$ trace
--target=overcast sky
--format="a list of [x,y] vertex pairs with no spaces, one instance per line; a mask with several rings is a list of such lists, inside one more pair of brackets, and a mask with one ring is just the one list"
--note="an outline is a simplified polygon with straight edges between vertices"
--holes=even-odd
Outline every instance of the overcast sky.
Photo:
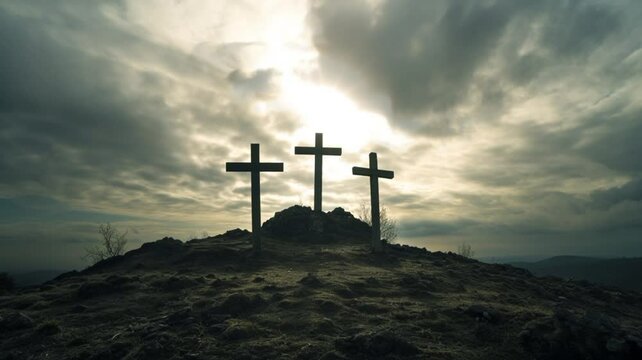
[[250,228],[249,174],[225,173],[225,161],[249,161],[250,143],[260,142],[262,161],[284,161],[285,173],[262,174],[263,222],[279,210],[295,204],[312,205],[313,157],[294,155],[293,146],[314,144],[314,132],[323,132],[325,145],[342,147],[344,156],[324,158],[324,210],[340,206],[354,212],[369,198],[368,179],[351,175],[351,166],[366,166],[369,151],[378,151],[380,167],[395,171],[395,179],[380,181],[381,202],[399,222],[400,241],[437,250],[453,250],[465,240],[481,256],[578,254],[608,256],[642,256],[642,1],[630,0],[367,1],[363,0],[320,1],[97,1],[40,1],[0,2],[0,270],[81,267],[83,250],[98,241],[97,224],[108,221],[129,232],[130,248],[166,236],[188,239],[205,231],[214,235],[235,227]]

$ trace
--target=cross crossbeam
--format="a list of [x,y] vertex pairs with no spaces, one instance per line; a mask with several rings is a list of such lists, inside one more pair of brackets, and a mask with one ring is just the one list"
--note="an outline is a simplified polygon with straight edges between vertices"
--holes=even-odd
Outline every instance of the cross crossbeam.
[[315,140],[315,146],[313,147],[295,146],[295,155],[315,155],[314,195],[314,211],[322,211],[322,174],[323,156],[341,156],[342,152],[342,148],[323,147],[323,133],[316,133]]
[[394,179],[394,171],[378,169],[378,164],[377,155],[374,151],[369,154],[369,168],[357,167],[353,167],[352,170],[353,175],[368,176],[370,179],[371,205],[372,245],[373,249],[378,252],[382,250],[380,222],[379,195],[378,178]]
[[283,163],[270,162],[260,163],[260,155],[259,144],[251,144],[251,162],[226,162],[226,172],[251,172],[251,193],[252,215],[252,231],[253,249],[257,252],[261,252],[261,215],[260,188],[260,172],[283,172]]

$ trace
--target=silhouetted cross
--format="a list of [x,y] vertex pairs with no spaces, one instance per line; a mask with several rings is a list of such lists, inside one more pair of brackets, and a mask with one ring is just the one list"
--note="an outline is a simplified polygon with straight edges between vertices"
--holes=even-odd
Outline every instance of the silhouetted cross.
[[252,217],[252,231],[253,247],[256,252],[261,252],[261,213],[260,190],[260,172],[283,172],[283,163],[268,163],[270,162],[261,163],[259,153],[259,144],[251,144],[251,162],[226,162],[226,172],[251,172],[251,195]]
[[316,133],[315,142],[315,147],[307,147],[295,146],[295,154],[300,155],[315,155],[315,166],[314,189],[314,211],[322,211],[322,164],[323,156],[328,155],[339,156],[343,153],[341,148],[323,148],[323,133]]
[[378,168],[377,154],[372,151],[369,155],[369,168],[353,167],[352,170],[353,175],[370,176],[371,208],[372,241],[372,246],[375,251],[379,251],[382,249],[382,245],[380,231],[380,218],[379,199],[378,178],[394,179],[394,171],[380,170]]

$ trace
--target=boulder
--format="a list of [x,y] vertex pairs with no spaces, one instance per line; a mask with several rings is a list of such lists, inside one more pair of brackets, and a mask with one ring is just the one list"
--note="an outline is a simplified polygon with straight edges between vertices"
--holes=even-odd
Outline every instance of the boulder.
[[168,278],[154,282],[152,285],[165,291],[171,292],[178,291],[189,288],[199,285],[199,282],[192,278],[184,276],[173,276]]
[[404,339],[398,335],[388,330],[384,330],[377,332],[367,332],[358,334],[348,338],[342,338],[335,341],[335,347],[339,350],[347,354],[362,358],[375,358],[393,356],[413,356],[421,353],[421,350],[413,344]]
[[132,278],[118,275],[112,275],[101,281],[83,283],[77,290],[76,294],[79,299],[87,299],[111,294],[124,291],[127,289],[127,285],[135,281]]
[[467,307],[464,311],[464,313],[475,318],[475,319],[493,324],[498,324],[501,320],[501,314],[497,311],[485,305],[474,304]]
[[165,238],[152,242],[144,243],[139,249],[144,252],[169,253],[182,249],[184,245],[182,241],[169,237],[163,237]]
[[236,340],[241,340],[249,338],[253,336],[258,332],[256,327],[250,324],[238,323],[240,324],[233,324],[229,326],[222,332],[221,337],[227,340],[233,341]]
[[214,313],[225,314],[229,314],[235,316],[252,311],[266,304],[266,301],[259,295],[255,295],[251,297],[243,293],[234,293],[228,297],[212,309]]
[[299,280],[299,283],[305,286],[312,287],[318,287],[322,286],[322,283],[319,278],[315,275],[309,272],[306,276]]
[[601,313],[589,311],[582,315],[575,314],[565,309],[556,309],[552,316],[533,321],[527,324],[519,335],[522,346],[528,352],[532,354],[535,359],[638,359],[642,358],[642,348],[632,335],[626,333],[615,320]]

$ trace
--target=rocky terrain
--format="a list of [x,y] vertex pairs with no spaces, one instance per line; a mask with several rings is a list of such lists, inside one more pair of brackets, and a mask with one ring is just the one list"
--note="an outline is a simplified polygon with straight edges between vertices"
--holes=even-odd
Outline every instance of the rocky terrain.
[[317,215],[307,208],[294,207],[278,213],[264,224],[264,252],[259,256],[251,254],[250,232],[236,229],[218,236],[184,242],[167,237],[79,272],[66,273],[39,287],[17,289],[0,297],[0,359],[412,359],[642,359],[642,293],[578,282],[534,277],[527,271],[506,265],[486,264],[450,253],[433,252],[405,246],[387,245],[383,254],[367,251],[368,227],[340,209]]

